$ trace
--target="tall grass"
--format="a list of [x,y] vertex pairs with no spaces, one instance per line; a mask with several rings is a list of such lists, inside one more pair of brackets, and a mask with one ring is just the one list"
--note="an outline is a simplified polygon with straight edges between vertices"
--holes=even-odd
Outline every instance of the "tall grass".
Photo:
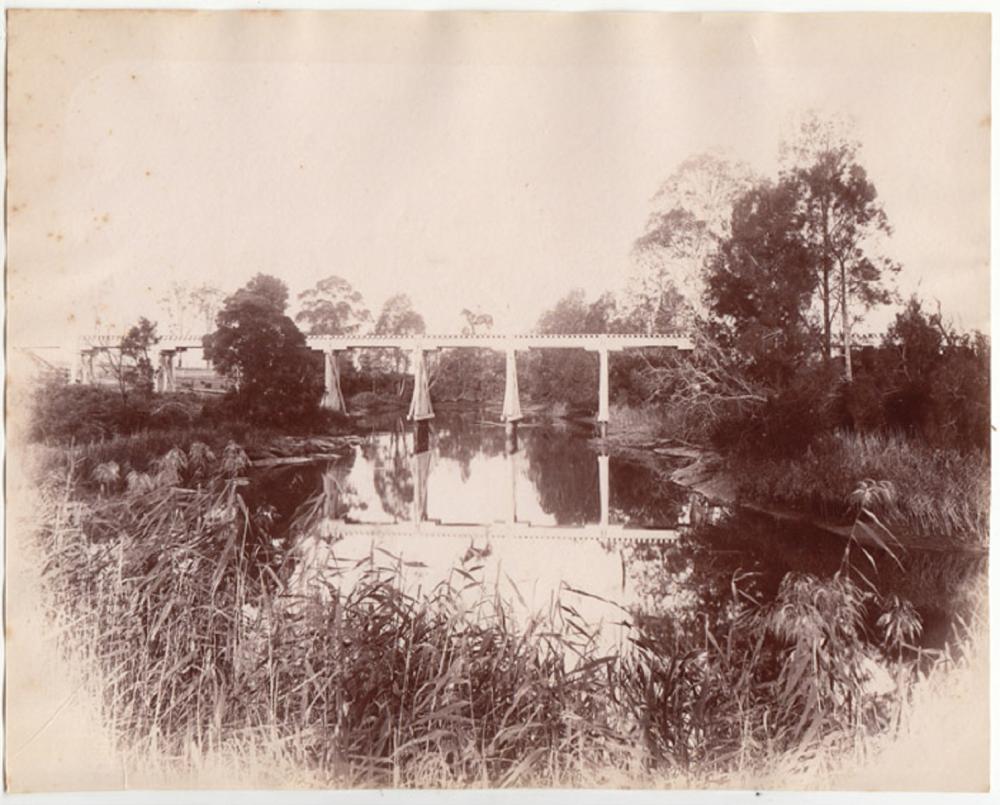
[[817,441],[802,457],[791,459],[762,458],[758,456],[734,455],[726,457],[726,468],[737,481],[739,494],[746,499],[798,508],[836,521],[849,522],[853,517],[850,500],[855,489],[866,479],[889,480],[895,488],[893,505],[884,512],[892,529],[907,537],[922,538],[933,543],[984,546],[988,543],[989,515],[989,460],[984,454],[932,448],[898,436],[838,431]]
[[776,768],[810,770],[863,754],[898,719],[909,681],[888,692],[872,689],[873,668],[888,668],[902,681],[923,673],[908,642],[914,633],[889,607],[882,643],[871,640],[863,626],[872,606],[885,605],[845,573],[826,580],[805,574],[787,575],[774,602],[759,602],[741,593],[735,582],[727,618],[690,633],[665,631],[639,613],[625,614],[630,644],[614,652],[602,647],[598,631],[565,602],[529,617],[518,614],[504,590],[483,582],[473,557],[427,593],[406,592],[403,563],[369,557],[360,566],[360,579],[324,576],[327,595],[291,595],[296,555],[275,541],[266,512],[249,510],[241,494],[246,455],[233,443],[217,454],[200,447],[171,450],[120,492],[80,495],[73,461],[45,485],[38,538],[53,615],[64,626],[68,644],[84,654],[108,722],[121,747],[181,764],[204,767],[206,757],[226,757],[226,763],[279,762],[308,770],[301,778],[317,784],[419,786],[731,785],[766,776]]

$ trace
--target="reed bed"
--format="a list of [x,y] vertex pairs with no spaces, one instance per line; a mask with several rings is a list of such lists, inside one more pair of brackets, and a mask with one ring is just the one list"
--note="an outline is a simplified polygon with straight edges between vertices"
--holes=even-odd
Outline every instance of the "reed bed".
[[943,545],[987,546],[989,529],[989,460],[986,454],[923,446],[901,437],[840,431],[820,439],[799,459],[763,459],[757,456],[728,456],[725,468],[738,482],[738,493],[746,499],[801,509],[833,520],[848,521],[853,517],[850,501],[853,491],[866,479],[889,480],[895,488],[893,504],[884,512],[890,527],[901,535],[931,540]]
[[[903,602],[878,600],[843,573],[829,579],[789,573],[774,601],[760,602],[734,588],[727,618],[684,633],[636,613],[626,615],[627,645],[608,653],[597,632],[565,601],[544,613],[520,615],[503,589],[483,582],[473,558],[430,591],[405,593],[402,563],[370,557],[350,585],[334,574],[324,579],[327,595],[292,596],[288,581],[295,569],[294,551],[273,533],[267,510],[249,510],[241,493],[248,459],[233,443],[216,455],[207,445],[172,450],[124,480],[104,466],[101,493],[85,493],[78,480],[79,461],[69,461],[43,483],[38,536],[51,612],[71,654],[83,658],[113,737],[126,754],[154,757],[164,772],[184,767],[195,780],[207,770],[262,764],[301,770],[291,778],[305,785],[388,786],[740,786],[775,772],[830,773],[845,758],[865,757],[901,719],[912,683],[928,673],[928,655],[914,648],[920,626]],[[868,634],[864,625],[874,605],[882,608],[880,639]],[[888,692],[872,686],[879,668],[898,680]],[[250,768],[244,779],[261,780]]]

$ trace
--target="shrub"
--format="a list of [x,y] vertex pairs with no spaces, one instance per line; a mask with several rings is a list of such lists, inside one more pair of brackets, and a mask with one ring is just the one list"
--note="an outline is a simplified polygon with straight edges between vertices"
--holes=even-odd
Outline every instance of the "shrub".
[[67,384],[59,382],[51,382],[39,386],[35,392],[30,421],[29,440],[54,444],[85,443],[138,433],[142,431],[189,427],[200,419],[202,414],[202,400],[193,394],[184,393],[161,395],[131,394],[124,404],[118,391],[108,386]]
[[720,418],[713,433],[713,441],[718,447],[739,452],[750,452],[760,456],[784,457],[801,455],[819,435],[832,427],[837,397],[836,370],[818,365],[800,371],[787,386],[770,394],[763,405],[736,411],[728,416]]

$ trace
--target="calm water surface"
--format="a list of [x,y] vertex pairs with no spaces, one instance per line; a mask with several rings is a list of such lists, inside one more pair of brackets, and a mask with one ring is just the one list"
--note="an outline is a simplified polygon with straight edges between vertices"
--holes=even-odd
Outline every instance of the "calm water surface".
[[[722,510],[667,480],[671,466],[648,456],[602,455],[588,427],[575,425],[521,427],[513,444],[500,426],[483,422],[481,416],[440,416],[433,422],[428,450],[416,454],[412,428],[401,421],[374,429],[345,459],[272,469],[258,474],[250,488],[251,505],[267,509],[294,560],[291,588],[303,594],[322,594],[331,579],[350,584],[351,571],[367,558],[402,565],[409,586],[429,589],[459,568],[506,590],[524,614],[571,606],[588,620],[613,626],[638,613],[665,617],[679,630],[724,617],[736,592],[764,601],[773,597],[784,574],[794,571],[829,577],[841,566],[844,540],[807,527],[780,525],[762,516]],[[877,568],[866,568],[866,577],[883,593],[893,592],[912,601],[924,621],[926,645],[941,644],[951,615],[961,606],[968,581],[981,573],[983,561],[970,557],[912,552],[902,557],[902,568],[887,557],[876,557]]]

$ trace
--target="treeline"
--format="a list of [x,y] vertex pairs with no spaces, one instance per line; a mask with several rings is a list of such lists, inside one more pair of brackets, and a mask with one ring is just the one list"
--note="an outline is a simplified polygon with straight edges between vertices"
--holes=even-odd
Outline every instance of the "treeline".
[[696,273],[702,291],[694,304],[687,298],[674,315],[688,320],[698,346],[690,358],[644,370],[647,396],[672,410],[681,434],[733,451],[776,456],[802,455],[820,435],[838,430],[903,434],[934,446],[985,450],[989,432],[989,342],[981,333],[962,334],[915,298],[908,300],[877,344],[859,344],[853,333],[871,309],[896,301],[890,278],[901,269],[881,251],[892,230],[875,188],[860,161],[860,145],[830,122],[808,117],[795,139],[782,145],[786,160],[777,178],[730,183],[728,213],[699,255],[684,244],[712,226],[680,207],[651,221],[650,232],[636,247],[647,250],[653,233],[661,260],[697,258]]
[[[694,353],[673,355],[663,350],[618,352],[611,359],[611,394],[618,404],[651,408],[669,420],[672,436],[733,449],[792,456],[805,450],[820,433],[843,429],[865,432],[898,432],[931,444],[966,449],[985,447],[989,428],[988,339],[979,333],[962,334],[916,299],[908,300],[877,344],[859,343],[854,334],[872,309],[899,302],[891,280],[901,268],[884,253],[892,227],[861,160],[861,147],[844,123],[810,114],[780,146],[781,168],[775,177],[761,177],[741,163],[711,152],[686,159],[655,194],[656,208],[631,252],[632,269],[623,292],[588,300],[582,290],[573,290],[539,317],[538,333],[688,332],[697,341]],[[346,278],[331,275],[299,295],[296,315],[290,315],[288,287],[277,277],[259,275],[221,302],[204,355],[231,383],[220,414],[270,424],[310,422],[316,417],[323,392],[322,356],[305,348],[307,335],[379,334],[412,336],[426,332],[425,320],[406,294],[394,294],[375,312]],[[522,399],[581,413],[593,412],[597,403],[597,355],[583,350],[533,350],[517,355]],[[503,396],[505,355],[492,350],[452,349],[429,356],[432,396],[437,401],[498,402]],[[408,353],[387,349],[358,351],[340,357],[341,384],[347,398],[363,405],[366,397],[405,405],[412,386]],[[118,383],[123,409],[149,397],[152,380],[151,350],[157,339],[155,326],[144,319],[123,338],[117,361],[109,352],[106,358]],[[463,334],[491,333],[494,321],[487,310],[463,309]],[[219,295],[205,287],[191,297],[206,320]]]

